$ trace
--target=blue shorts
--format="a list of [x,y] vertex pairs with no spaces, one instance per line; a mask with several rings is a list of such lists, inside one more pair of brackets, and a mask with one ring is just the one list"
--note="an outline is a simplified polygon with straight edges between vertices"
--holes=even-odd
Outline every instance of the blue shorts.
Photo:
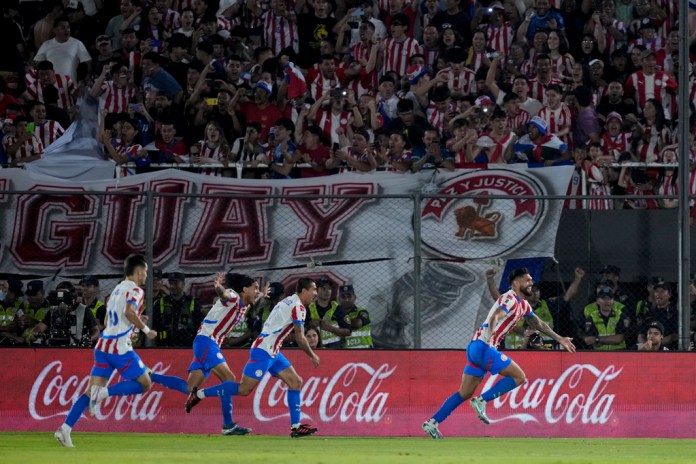
[[199,335],[194,339],[193,348],[194,357],[188,369],[188,373],[195,370],[201,370],[206,378],[207,378],[214,367],[226,361],[219,347],[215,341],[209,337],[200,335]]
[[124,354],[110,354],[94,349],[94,364],[91,372],[91,376],[110,378],[113,370],[117,370],[122,379],[131,380],[137,379],[148,370],[139,357],[134,351],[130,351]]
[[480,340],[476,340],[470,342],[466,349],[467,359],[467,363],[464,370],[464,374],[470,375],[476,377],[484,377],[487,371],[494,375],[498,373],[511,364],[512,360],[504,354],[499,352],[497,349]]
[[280,372],[291,366],[290,362],[286,359],[282,353],[278,353],[274,358],[264,350],[256,348],[252,348],[250,351],[250,357],[243,371],[243,375],[258,380],[262,379],[266,372],[268,372],[275,377]]

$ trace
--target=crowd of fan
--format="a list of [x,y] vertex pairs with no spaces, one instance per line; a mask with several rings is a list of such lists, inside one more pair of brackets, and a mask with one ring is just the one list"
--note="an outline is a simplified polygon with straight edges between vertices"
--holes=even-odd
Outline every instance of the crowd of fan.
[[[245,178],[279,178],[312,177],[347,171],[456,169],[494,163],[526,163],[533,165],[576,164],[568,194],[592,194],[596,200],[567,202],[567,208],[674,208],[676,201],[635,200],[615,204],[608,195],[622,193],[636,196],[677,194],[676,145],[678,37],[677,0],[478,0],[262,0],[244,3],[240,0],[50,0],[21,2],[3,1],[0,111],[3,120],[3,163],[14,165],[35,161],[62,134],[76,115],[75,103],[81,95],[96,97],[102,109],[98,136],[105,148],[104,156],[144,171],[154,164],[181,164],[211,175],[233,176],[240,167]],[[690,78],[690,103],[696,100],[696,82]],[[646,166],[619,166],[624,161],[636,161]],[[696,145],[692,144],[691,161],[696,161]]]

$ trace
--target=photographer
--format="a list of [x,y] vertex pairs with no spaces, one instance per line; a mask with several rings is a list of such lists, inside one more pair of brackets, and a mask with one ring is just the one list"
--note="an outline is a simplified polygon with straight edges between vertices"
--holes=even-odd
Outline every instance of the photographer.
[[56,291],[50,293],[48,299],[51,305],[49,310],[41,322],[34,327],[29,341],[39,344],[44,344],[48,346],[84,346],[89,347],[99,336],[98,324],[94,315],[81,301],[77,296],[75,288],[72,283],[65,281],[58,285]]

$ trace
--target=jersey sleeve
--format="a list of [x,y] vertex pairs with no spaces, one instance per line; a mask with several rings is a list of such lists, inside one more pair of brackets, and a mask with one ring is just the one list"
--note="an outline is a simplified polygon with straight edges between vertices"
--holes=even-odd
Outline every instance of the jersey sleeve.
[[291,312],[292,319],[294,324],[299,324],[304,325],[305,318],[306,314],[306,310],[302,303],[294,306]]
[[498,298],[497,304],[498,308],[503,309],[506,314],[513,308],[517,301],[514,295],[506,292]]
[[525,310],[523,316],[523,317],[528,318],[534,316],[535,313],[534,312],[531,306],[528,301],[525,300],[524,302],[525,306]]

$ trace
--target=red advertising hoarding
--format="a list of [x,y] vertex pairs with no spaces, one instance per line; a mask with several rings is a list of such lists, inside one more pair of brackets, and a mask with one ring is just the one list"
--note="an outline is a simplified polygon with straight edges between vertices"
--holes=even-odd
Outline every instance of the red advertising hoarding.
[[[440,428],[446,436],[571,437],[653,437],[696,438],[696,385],[694,381],[696,353],[605,353],[515,352],[510,354],[527,373],[527,382],[521,387],[489,403],[487,411],[493,423],[487,426],[481,423],[467,404],[462,405]],[[303,352],[289,350],[284,352],[304,380],[301,393],[304,421],[318,425],[320,435],[381,436],[421,436],[420,427],[458,387],[465,359],[464,351],[320,351],[321,365],[315,369]],[[5,391],[13,393],[0,396],[0,430],[54,430],[64,419],[72,404],[85,389],[92,362],[92,351],[77,349],[3,349],[5,363],[2,380]],[[216,398],[206,399],[189,414],[184,411],[185,395],[156,385],[149,393],[132,397],[109,398],[101,404],[95,416],[83,416],[75,431],[102,431],[184,433],[219,433],[221,426],[220,401]],[[234,397],[234,419],[259,434],[287,434],[289,426],[284,384],[274,378],[266,377],[249,397]],[[139,350],[144,362],[156,372],[184,377],[191,358],[191,350]],[[226,350],[225,355],[233,371],[239,375],[248,355],[247,350]],[[497,379],[487,377],[482,384],[486,389]],[[215,385],[218,379],[210,378],[206,385]]]

